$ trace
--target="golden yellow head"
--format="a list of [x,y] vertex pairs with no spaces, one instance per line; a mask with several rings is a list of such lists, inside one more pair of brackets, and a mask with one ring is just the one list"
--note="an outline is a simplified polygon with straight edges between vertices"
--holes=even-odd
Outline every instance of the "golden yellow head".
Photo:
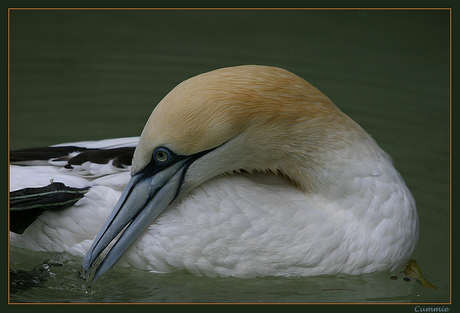
[[[275,67],[249,65],[219,69],[193,77],[179,84],[157,105],[146,124],[134,155],[132,171],[134,175],[151,161],[153,149],[164,146],[180,155],[190,155],[216,147],[234,138],[244,136],[242,144],[247,148],[239,153],[251,154],[251,158],[246,158],[245,169],[281,171],[288,176],[297,176],[289,173],[289,169],[283,169],[283,158],[289,157],[292,163],[302,160],[294,160],[305,156],[291,156],[296,149],[303,149],[302,154],[314,154],[317,145],[326,145],[332,135],[338,142],[343,135],[340,129],[345,128],[359,129],[355,123],[345,115],[322,93],[303,79],[288,71]],[[323,128],[326,124],[338,131]],[[229,168],[225,170],[239,170],[236,168]]]

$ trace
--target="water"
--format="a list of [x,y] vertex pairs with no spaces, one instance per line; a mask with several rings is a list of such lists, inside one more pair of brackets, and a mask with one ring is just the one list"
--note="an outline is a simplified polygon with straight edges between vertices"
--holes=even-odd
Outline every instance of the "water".
[[335,104],[367,130],[394,159],[395,165],[405,179],[417,202],[421,228],[419,245],[414,255],[427,279],[439,288],[435,291],[425,289],[416,281],[390,280],[391,273],[350,276],[345,275],[291,278],[273,277],[248,279],[197,277],[184,273],[156,275],[132,269],[116,268],[91,287],[77,276],[81,259],[62,253],[35,252],[11,247],[10,252],[10,268],[28,270],[51,258],[64,265],[50,268],[50,278],[39,287],[10,294],[10,302],[404,302],[450,302],[449,112],[449,11],[435,10],[416,11],[370,10],[325,11],[321,10],[32,10],[11,10],[10,15],[10,148],[15,149],[53,144],[63,142],[139,135],[151,111],[166,93],[183,80],[200,73],[226,66],[246,64],[262,64],[283,67],[303,77],[331,98]]

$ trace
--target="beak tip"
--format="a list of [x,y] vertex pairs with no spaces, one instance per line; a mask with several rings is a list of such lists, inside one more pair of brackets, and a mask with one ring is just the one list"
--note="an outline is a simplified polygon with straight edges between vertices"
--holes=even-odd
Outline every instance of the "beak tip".
[[91,272],[90,270],[85,268],[82,266],[78,272],[77,274],[79,278],[87,282],[93,283],[92,282],[94,281],[92,277],[91,279]]
[[78,272],[78,277],[87,282],[91,284],[92,283],[96,282],[102,275],[105,271],[100,271],[100,269],[99,265],[87,264],[83,263]]

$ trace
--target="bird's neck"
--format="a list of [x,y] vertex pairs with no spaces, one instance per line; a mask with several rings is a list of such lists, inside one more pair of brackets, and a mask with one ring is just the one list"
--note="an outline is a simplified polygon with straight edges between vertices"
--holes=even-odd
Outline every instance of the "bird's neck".
[[318,144],[309,144],[309,152],[299,155],[295,161],[297,165],[290,164],[286,164],[281,171],[285,174],[303,190],[307,192],[322,193],[330,195],[334,193],[352,193],[360,187],[355,185],[357,178],[369,177],[374,178],[385,176],[399,176],[393,166],[390,156],[384,152],[368,134],[364,133],[357,141],[356,137],[352,142],[347,142],[335,144],[328,144],[323,142]]

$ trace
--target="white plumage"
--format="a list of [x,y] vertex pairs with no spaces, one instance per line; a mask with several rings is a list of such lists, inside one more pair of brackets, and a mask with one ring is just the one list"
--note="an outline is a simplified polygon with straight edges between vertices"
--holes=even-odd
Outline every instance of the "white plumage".
[[[251,111],[253,122],[227,122],[225,109],[207,114],[222,114],[207,126],[189,114],[187,104],[178,101],[186,98],[193,104],[197,94],[203,103],[215,86],[203,91],[199,75],[181,84],[166,97],[152,115],[138,143],[138,138],[117,139],[95,142],[72,143],[72,145],[90,148],[109,148],[138,145],[133,162],[133,169],[87,162],[71,169],[63,168],[65,162],[54,161],[41,165],[10,165],[10,190],[47,185],[51,179],[76,187],[93,186],[74,207],[58,212],[45,212],[21,235],[11,233],[11,244],[34,250],[66,251],[83,256],[104,224],[126,185],[153,162],[152,152],[163,146],[181,156],[195,155],[209,149],[214,149],[196,158],[184,172],[178,191],[179,196],[143,231],[121,257],[119,264],[160,273],[182,270],[198,275],[251,277],[271,275],[275,276],[314,275],[343,273],[356,274],[395,269],[408,260],[415,248],[418,237],[418,219],[414,201],[402,178],[392,165],[391,159],[363,130],[337,109],[317,89],[308,90],[311,116],[304,116],[301,110],[289,108],[289,116],[293,115],[288,134],[278,120],[269,118],[263,123],[258,121],[264,118]],[[239,77],[255,90],[264,93],[271,80],[292,79],[296,81],[296,90],[303,90],[304,81],[287,71],[269,67],[243,66],[203,74],[202,79],[222,80],[220,88],[243,88],[229,83],[230,77]],[[275,104],[300,101],[294,92],[292,100],[283,88],[278,99],[274,99]],[[195,122],[201,126],[192,130],[185,127]],[[248,103],[244,103],[234,111],[247,110]],[[268,104],[258,99],[252,100],[262,107]],[[254,87],[253,76],[262,87]],[[216,99],[225,101],[221,94]]]
[[[16,162],[22,165],[10,165],[10,191],[31,187],[42,187],[54,182],[61,182],[68,186],[82,188],[90,185],[91,188],[84,198],[78,201],[74,207],[58,212],[46,211],[21,235],[10,232],[10,244],[38,251],[67,251],[80,255],[84,254],[116,203],[130,178],[130,167],[120,168],[114,167],[111,163],[105,164],[98,164],[90,162],[86,162],[71,169],[64,168],[68,161],[45,160],[39,161]],[[123,147],[136,147],[139,137],[128,137],[95,141],[73,142],[54,145],[54,147],[72,146],[93,149],[107,149]]]

